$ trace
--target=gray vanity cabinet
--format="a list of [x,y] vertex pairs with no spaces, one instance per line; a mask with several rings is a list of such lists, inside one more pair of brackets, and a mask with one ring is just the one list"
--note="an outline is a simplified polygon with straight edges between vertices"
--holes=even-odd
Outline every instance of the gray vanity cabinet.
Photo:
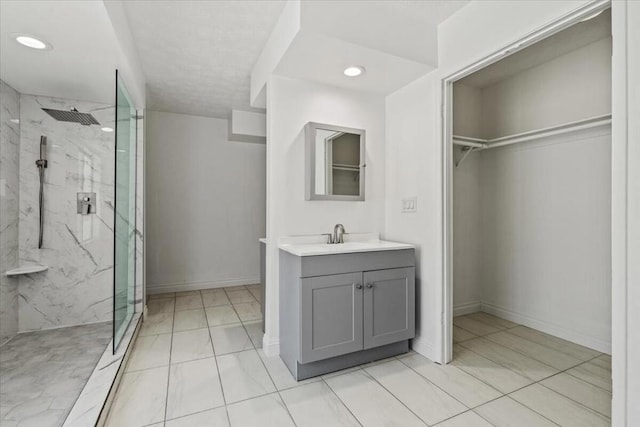
[[313,277],[302,279],[301,310],[301,352],[300,363],[307,363],[361,350],[363,346],[363,318],[362,273],[348,273],[343,274]]
[[280,356],[295,378],[299,380],[406,352],[409,341],[415,334],[415,257],[413,249],[314,256],[297,256],[282,250],[280,254]]
[[364,316],[364,349],[377,347],[411,338],[415,335],[414,325],[415,311],[415,271],[414,267],[363,272],[364,290],[364,302],[363,306]]

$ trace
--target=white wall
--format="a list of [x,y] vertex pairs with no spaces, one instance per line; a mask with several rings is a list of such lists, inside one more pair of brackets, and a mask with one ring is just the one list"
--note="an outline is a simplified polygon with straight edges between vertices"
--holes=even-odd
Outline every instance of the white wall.
[[[611,131],[606,127],[489,150],[480,154],[481,160],[482,259],[480,272],[483,310],[601,351],[611,353]],[[454,287],[458,281],[454,275]]]
[[[446,355],[442,338],[442,310],[445,299],[444,276],[446,267],[442,261],[445,233],[443,218],[445,203],[443,196],[442,151],[440,106],[441,102],[441,79],[514,42],[559,17],[588,2],[584,1],[512,1],[473,1],[439,25],[438,36],[439,69],[419,79],[387,97],[387,178],[386,237],[412,241],[420,246],[418,291],[421,304],[417,338],[413,346],[423,354],[438,362],[445,362]],[[414,219],[408,219],[408,215],[398,217],[398,207],[404,194],[419,194],[419,210]]]
[[[483,251],[481,235],[482,224],[480,171],[481,167],[480,152],[469,153],[459,167],[453,169],[453,220],[454,226],[452,231],[453,245],[452,265],[454,282],[453,297],[454,315],[468,314],[479,310],[482,298],[481,259]],[[480,137],[482,128],[482,89],[456,83],[453,89],[453,131],[455,135]],[[465,153],[460,146],[454,146],[454,162],[459,162]]]
[[611,38],[609,37],[575,50],[550,61],[524,71],[482,90],[482,137],[488,139],[556,125],[611,113]]
[[[277,243],[281,236],[300,234],[315,234],[331,232],[336,223],[343,223],[347,232],[382,232],[384,228],[385,166],[385,123],[384,96],[347,90],[325,85],[275,76],[271,76],[267,85],[267,256],[266,320],[265,350],[271,354],[276,353],[279,338],[278,315],[279,300],[278,289],[279,278],[278,269],[279,265]],[[366,129],[366,200],[362,202],[320,201],[305,201],[305,150],[304,127],[309,121]]]
[[[438,127],[434,124],[439,114],[440,82],[437,73],[430,73],[386,98],[386,199],[385,238],[415,244],[417,248],[416,283],[416,337],[412,345],[415,350],[434,360],[439,360],[437,344],[440,340],[439,320],[443,278],[442,259],[442,234],[441,147]],[[417,195],[417,212],[410,214],[401,213],[401,199]]]
[[258,240],[265,232],[265,146],[260,144],[232,142],[227,140],[228,124],[226,120],[150,111],[147,114],[147,156],[145,160],[147,185],[146,234],[147,243],[146,270],[147,292],[152,293],[255,283],[259,281],[259,249]]

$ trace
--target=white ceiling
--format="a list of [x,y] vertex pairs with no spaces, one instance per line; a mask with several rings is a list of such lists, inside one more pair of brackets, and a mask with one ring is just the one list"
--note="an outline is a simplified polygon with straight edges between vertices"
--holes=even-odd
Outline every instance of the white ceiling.
[[[273,57],[261,58],[256,68],[253,92],[256,106],[263,104],[264,67],[271,63],[277,63],[272,72],[285,76],[350,89],[386,95],[395,91],[438,67],[437,34],[438,24],[469,2],[434,0],[429,1],[381,0],[303,0],[298,9],[288,6],[274,33],[276,43],[286,37],[292,38],[284,52],[274,44],[268,46],[267,52],[281,56],[275,62]],[[359,78],[350,78],[343,75],[343,70],[352,65],[362,65],[367,71]],[[292,31],[297,31],[293,37],[288,36]]]
[[[118,46],[109,17],[101,1],[9,1],[1,0],[0,5],[0,78],[21,93],[32,94],[114,104],[115,71],[118,57]],[[11,33],[28,33],[42,38],[53,46],[53,50],[39,51],[18,45]]]
[[469,0],[388,0],[302,0],[302,27],[304,31],[321,34],[409,60],[432,66],[437,66],[437,25],[469,2]]
[[128,1],[124,3],[131,30],[140,58],[147,82],[147,109],[223,118],[228,118],[231,109],[249,110],[250,72],[275,24],[286,1],[164,1]]
[[478,88],[485,88],[521,72],[549,61],[587,45],[611,36],[611,10],[607,9],[595,18],[575,24],[568,28],[536,43],[464,78],[460,80],[461,84]]
[[[124,1],[123,6],[146,79],[147,87],[147,108],[163,111],[226,118],[232,109],[250,110],[250,74],[285,5],[286,0],[198,1],[159,0],[155,1]],[[468,1],[345,0],[339,1],[303,0],[300,18],[303,30],[279,68],[284,74],[354,89],[386,93],[394,90],[435,67],[437,55],[437,24]],[[114,69],[118,67],[120,51],[118,39],[103,1],[1,0],[0,5],[0,77],[20,92],[113,104]],[[41,36],[55,47],[50,51],[35,51],[18,45],[10,34],[18,32]],[[367,73],[360,79],[345,79],[340,72],[352,60],[368,67]]]

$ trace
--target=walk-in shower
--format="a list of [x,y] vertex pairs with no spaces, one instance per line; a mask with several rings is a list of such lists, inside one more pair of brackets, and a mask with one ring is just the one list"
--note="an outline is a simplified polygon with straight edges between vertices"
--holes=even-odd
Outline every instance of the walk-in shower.
[[[118,78],[115,98],[110,104],[19,93],[2,79],[1,149],[3,194],[0,231],[2,244],[0,351],[0,425],[32,425],[58,427],[64,424],[85,426],[86,407],[77,415],[72,408],[96,368],[105,379],[104,372],[123,359],[120,343],[131,338],[131,320],[137,319],[136,296],[136,238],[141,235],[136,226],[136,173],[138,125],[140,118],[122,82]],[[95,402],[94,412],[99,415],[102,405]],[[111,384],[103,386],[105,399]],[[93,394],[98,386],[92,385]]]

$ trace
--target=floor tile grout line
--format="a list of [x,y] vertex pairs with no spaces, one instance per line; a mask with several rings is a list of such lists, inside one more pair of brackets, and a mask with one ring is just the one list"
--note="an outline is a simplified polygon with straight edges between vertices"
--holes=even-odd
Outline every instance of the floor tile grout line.
[[[552,366],[547,363],[542,361],[523,351],[512,347],[507,346],[487,338],[491,335],[497,334],[498,332],[494,333],[488,334],[482,337],[488,340],[492,343],[505,347],[513,351],[524,355],[532,359],[551,367],[555,369],[559,369]],[[578,361],[576,365],[570,366],[573,367],[578,366],[584,362],[582,360],[555,349],[539,344],[516,335],[512,334],[513,335],[535,345],[539,345],[549,350],[555,351]],[[506,331],[498,331],[501,332],[509,332],[505,330]]]
[[173,346],[174,333],[175,325],[175,317],[177,301],[178,300],[174,300],[174,308],[172,321],[171,338],[171,343],[169,351],[169,364],[167,370],[167,375],[165,399],[165,404],[163,422],[162,420],[163,426],[166,421],[167,417],[168,403],[169,389],[170,385],[171,369],[171,357]]
[[[507,366],[493,359],[466,346],[462,345],[465,349],[490,361],[501,367],[510,371],[534,383],[539,381],[522,374]],[[552,367],[543,363],[524,354],[517,352],[522,355],[526,356],[530,359],[545,365],[555,371],[552,375],[542,378],[541,380],[545,379],[558,373],[562,372],[562,370]],[[495,344],[510,350],[514,351],[514,350],[496,343]],[[487,382],[483,380],[470,373],[469,374],[482,381],[486,383]],[[574,368],[572,367],[566,368],[568,369]],[[493,343],[492,341],[489,342]]]
[[[572,374],[566,371],[570,370],[577,367],[590,362],[602,356],[604,353],[600,353],[587,360],[582,360],[577,364],[569,367],[562,370],[550,366],[551,368],[559,371],[558,373],[565,372],[570,375]],[[494,360],[463,345],[461,346],[466,349],[487,359],[517,374],[523,376],[512,369]],[[503,345],[490,340],[490,342],[500,346],[504,347],[513,351],[521,354],[531,359],[539,362],[548,366],[549,365],[532,357],[530,355],[509,347]],[[531,378],[525,376],[525,378],[529,379],[535,382],[538,382],[548,378],[550,377],[546,377],[538,381],[535,381]],[[486,336],[492,334],[488,334],[480,337],[477,338],[485,338]],[[519,326],[524,326],[522,325],[518,325],[509,329],[513,329]],[[570,355],[567,355],[577,360],[580,360]],[[522,338],[535,344],[535,342]],[[589,381],[582,380],[591,384]],[[551,376],[557,375],[557,373],[552,375]],[[598,385],[594,384],[593,385],[599,387]],[[464,341],[470,341],[470,339]],[[461,344],[460,342],[456,344]],[[551,347],[545,346],[547,348]],[[574,376],[575,378],[579,378]]]
[[[503,397],[508,397],[514,400],[510,395],[519,391],[523,389],[531,386],[552,377],[562,373],[573,368],[574,367],[570,367],[564,370],[557,372],[552,375],[548,376],[537,381],[535,381],[531,378],[525,377],[533,382],[524,386],[519,388],[508,393],[503,393],[502,391],[498,390],[494,386],[479,378],[471,373],[461,368],[457,367],[456,368],[461,370],[471,376],[477,380],[482,382],[486,384],[500,393],[501,393],[501,396],[495,398],[470,408],[468,409],[474,411],[477,415],[482,416],[474,410],[480,407]],[[509,371],[517,373],[510,368],[498,363],[487,357],[475,352],[469,348],[468,350],[480,355],[480,356],[497,364],[505,369],[509,370]],[[557,425],[558,424],[528,406],[521,403],[516,400],[515,401],[532,411],[538,414],[548,420]],[[408,367],[416,372],[416,373],[429,381],[429,379],[423,376],[418,372],[411,367],[405,364]],[[464,405],[462,406],[469,407],[462,402],[461,402],[453,396],[449,395],[459,402]],[[588,361],[583,362],[581,364],[589,362],[600,356],[598,355]],[[445,391],[436,384],[433,384],[439,388],[443,391],[448,394],[450,394]],[[561,393],[558,394],[573,400]],[[586,407],[594,412],[599,413],[593,409]],[[544,386],[543,383],[539,385]],[[430,361],[432,363],[436,363],[431,361]]]
[[563,393],[553,389],[542,383],[539,383],[539,385],[546,388],[551,391],[560,395],[566,398],[596,414],[600,415],[610,420],[612,418],[611,417],[607,415],[602,413],[594,408],[592,408],[588,406],[583,403],[578,401],[567,395]]
[[[567,342],[567,343],[593,351],[597,352],[599,356],[605,354],[596,350],[583,346],[561,338],[557,337],[527,326],[520,324],[516,324],[516,326],[505,328],[498,331],[480,335],[476,334],[479,337],[485,337],[489,335],[496,334],[500,332],[506,332],[532,343],[557,351],[575,359],[583,360],[570,354],[549,345],[536,342],[529,339],[516,334],[511,333],[510,331],[517,328],[527,328],[540,333],[554,337]],[[477,319],[470,319],[489,326],[498,327],[494,325],[490,325],[487,323]],[[470,333],[474,333],[472,332],[458,325],[454,325]],[[492,314],[480,311],[490,315],[499,319],[501,318]],[[455,316],[458,317],[468,316],[469,315]],[[467,339],[462,341],[467,341],[471,339]]]
[[[465,407],[472,411],[473,407],[470,407],[456,397],[442,388],[442,387],[435,383],[412,367],[408,365],[401,360],[398,360],[404,365],[408,368],[413,371],[421,377],[428,381],[437,388]],[[502,395],[495,399],[497,399],[505,395],[504,393],[487,383],[459,368],[454,366],[454,367],[471,376],[475,379],[479,381],[488,386],[496,391]],[[425,357],[429,363],[436,363],[429,359],[424,356],[420,355],[421,357]]]
[[[472,409],[467,408],[466,410],[462,412],[442,420],[431,426],[431,427],[435,427],[439,426],[448,421],[454,418],[462,415],[466,413],[473,413],[479,416],[481,415],[475,413]],[[492,426],[496,425],[489,422]]]
[[[501,393],[505,395],[515,391],[533,384],[537,381],[533,379],[525,376],[515,371],[514,370],[499,363],[486,356],[466,347],[464,347],[465,350],[475,354],[475,355],[484,359],[492,363],[497,365],[501,368],[509,371],[530,382],[526,385],[515,390],[508,392],[503,392],[497,389],[497,387],[490,384],[476,375],[471,372],[466,370],[465,367],[451,364],[453,366],[459,369],[478,380],[492,387]],[[556,375],[555,373],[552,375]]]
[[468,338],[470,339],[477,338],[485,335],[481,334],[478,334],[467,329],[462,327],[462,326],[455,324],[452,320],[452,325],[464,330],[464,331],[473,335],[473,338]]
[[[207,331],[208,331],[211,348],[213,352],[213,356],[215,361],[217,375],[219,380],[220,388],[222,395],[225,412],[227,419],[229,425],[231,425],[230,417],[228,412],[227,405],[227,399],[225,394],[224,387],[222,381],[222,377],[220,373],[220,369],[218,361],[218,357],[216,354],[215,347],[213,343],[213,338],[211,334],[211,327],[209,326],[208,317],[205,308],[205,322],[207,325]],[[200,292],[201,297],[202,299],[202,292]],[[204,305],[204,299],[203,302]]]
[[[244,331],[253,347],[253,351],[255,352],[270,380],[277,394],[285,408],[290,418],[294,424],[295,427],[297,424],[285,402],[280,393],[280,391],[276,385],[270,372],[259,353],[254,343],[243,322],[241,322]],[[234,305],[232,304],[234,311],[240,320],[241,320]],[[241,350],[244,351],[249,351],[247,350]],[[256,396],[255,398],[260,396]]]
[[[560,371],[560,369],[556,368],[529,355],[525,353],[495,342],[487,339],[486,337],[478,337],[490,343],[509,350],[524,356],[534,361],[544,365],[552,369]],[[496,362],[498,361],[493,360],[493,362],[498,364],[508,369],[511,369],[501,363]],[[576,365],[574,365],[567,369],[577,366],[584,362],[581,362]],[[474,351],[468,347],[461,345],[470,351]],[[477,352],[476,352],[478,354],[482,354]]]
[[[215,354],[209,356],[199,357],[195,359],[178,362],[171,362],[170,364],[166,364],[129,371],[127,372],[140,372],[163,367],[167,367],[179,365],[187,363],[194,361],[208,359],[216,357],[223,356],[240,353],[254,349],[257,351],[260,350],[254,344],[253,348],[243,350],[239,350],[227,353]],[[191,331],[208,329],[210,328],[201,328],[184,331],[180,331],[177,333],[186,332],[191,332]],[[234,326],[240,325],[239,323],[235,323]],[[230,326],[228,325],[221,325],[224,326]],[[166,333],[162,335],[167,335]]]
[[[362,368],[363,372],[368,376],[375,382],[378,384],[394,398],[403,406],[413,414],[417,419],[421,421],[427,426],[429,426],[426,420],[421,417],[410,408],[397,396],[380,382],[372,375],[366,370],[368,368]],[[391,362],[393,361],[388,362],[384,362],[380,363],[380,365]],[[394,361],[398,361],[394,356]],[[378,366],[377,364],[372,366]]]
[[[357,417],[351,410],[348,405],[344,402],[336,392],[330,385],[326,380],[325,378],[321,376],[321,378],[320,382],[322,382],[328,387],[331,392],[346,409],[352,416],[355,421],[361,426],[364,427],[362,423]],[[353,371],[343,374],[344,375],[352,372],[356,372],[357,371]]]
[[297,426],[297,424],[287,405],[274,381],[272,376],[264,361],[260,356],[254,345],[254,350],[256,353],[260,361],[276,391],[275,393],[277,393],[283,405],[294,425],[295,426]]
[[[526,408],[534,412],[557,425],[559,424],[532,408],[520,402],[516,399],[514,399],[511,395],[526,388],[530,387],[537,384],[546,388],[566,398],[575,402],[574,400],[563,394],[544,386],[541,382],[550,378],[561,374],[572,368],[567,368],[567,369],[556,373],[552,375],[530,384],[508,393],[504,395],[510,398]],[[581,404],[581,405],[590,410],[599,414],[598,412]],[[475,409],[483,405],[480,405],[472,409],[476,410]]]
[[[521,405],[527,409],[538,415],[552,424],[557,426],[562,427],[562,426],[544,415],[527,406],[506,394],[500,398],[507,398],[513,401],[517,404]],[[480,406],[478,406],[472,409],[472,411],[483,419],[493,425],[493,423],[476,410],[480,407],[499,399],[495,399]]]
[[[252,344],[253,348],[257,352],[255,345],[251,339],[251,337],[245,327],[237,311],[235,306],[232,304],[231,303],[232,308],[238,319],[239,319],[244,331],[248,338],[250,343]],[[258,357],[260,357],[259,355],[258,353]],[[245,350],[240,350],[243,351]],[[275,388],[275,383],[274,386]]]
[[[541,382],[558,375],[564,373],[571,375],[568,371],[580,365],[588,363],[597,358],[601,355],[597,355],[587,361],[582,362],[578,365],[569,367],[563,370],[560,370],[552,375],[542,378],[536,381],[528,377],[523,377],[532,381],[532,383],[509,392],[510,393],[504,393],[504,396],[508,396],[514,393],[523,389],[531,386],[535,384],[539,384],[543,387],[545,385]],[[510,368],[503,365],[483,355],[465,347],[465,349],[474,353],[506,369],[519,375],[518,373]],[[561,395],[575,402],[580,404],[590,410],[599,414],[599,412],[592,408],[590,408],[570,398],[570,397],[549,388],[550,387],[544,387]],[[459,368],[470,375],[479,380],[486,383],[486,382],[469,372],[461,368]],[[470,409],[474,409],[490,402],[486,402],[480,405]],[[537,413],[539,413],[531,408],[523,404],[527,408]],[[539,414],[543,417],[545,415]],[[588,381],[584,381],[590,384]]]
[[[534,379],[526,378],[532,381],[532,383],[518,389],[512,391],[508,393],[504,393],[499,390],[497,390],[501,395],[501,396],[483,403],[460,413],[454,416],[455,417],[467,412],[473,412],[482,417],[482,416],[474,410],[493,401],[499,399],[503,397],[510,397],[508,398],[513,399],[510,395],[530,386],[534,384],[538,384],[547,379],[562,373],[566,373],[579,380],[587,384],[595,386],[604,391],[608,392],[609,391],[597,385],[590,382],[574,376],[567,371],[572,369],[578,366],[589,363],[596,359],[601,357],[605,353],[599,353],[591,358],[587,360],[580,360],[580,363],[569,367],[563,370],[560,370],[552,375],[548,376],[537,381],[532,380]],[[278,397],[279,396],[293,421],[295,422],[285,402],[282,398],[281,391],[287,390],[291,388],[280,390],[276,387],[270,372],[268,370],[261,357],[260,358],[261,362],[265,368],[270,379],[274,385],[276,391],[272,393],[266,393],[269,394],[278,393]],[[373,377],[368,373],[366,372],[365,368],[359,367],[358,366],[358,370],[362,370],[367,376],[371,378],[390,394],[412,413],[417,416],[412,410],[405,405],[403,401],[396,396]],[[565,395],[545,386],[544,384],[539,384],[552,392],[555,392],[568,399],[580,405],[585,408],[594,413],[602,416],[608,418],[607,416],[597,411],[596,410],[578,402]],[[359,424],[360,423],[350,409],[335,392],[327,382],[323,376],[321,376],[321,381],[325,383],[333,393],[349,412],[356,420]],[[455,400],[459,402],[456,398],[450,395],[445,391],[415,370],[409,366],[403,363],[403,365],[407,367],[415,372],[431,384],[441,390],[447,395],[451,396]],[[548,366],[547,364],[532,357],[528,354],[522,352],[489,340],[490,342],[495,344],[501,346],[528,357],[539,362]],[[512,372],[516,372],[510,368],[503,365],[485,356],[465,347],[467,350],[480,355],[482,357]],[[250,320],[244,321],[240,319],[239,325],[241,323],[246,334],[250,337],[246,327],[245,323],[258,322],[260,319]],[[519,337],[532,343],[540,345],[560,352],[576,359],[578,359],[573,356],[555,349],[551,347],[528,340],[523,337]],[[486,384],[492,388],[495,389],[491,384],[487,384],[482,380],[474,375],[458,367],[457,368],[478,380]],[[522,325],[518,325],[513,327],[483,335],[479,335],[478,337],[485,337],[489,335],[515,328]],[[517,401],[515,401],[532,411],[547,419],[544,415],[540,414],[536,411],[521,403]],[[250,340],[253,346],[254,351],[258,351],[255,345],[251,339]],[[235,312],[237,316],[237,311],[234,304],[232,302],[231,304]],[[394,358],[402,363],[402,358]],[[254,398],[260,397],[261,396],[256,396],[245,400],[250,400]],[[447,420],[438,421],[438,425],[439,424]],[[465,408],[469,408],[461,402],[460,402]],[[213,342],[210,336],[212,346],[213,346]],[[215,349],[214,352],[214,357],[218,357],[215,354]],[[299,387],[296,385],[290,388]],[[242,401],[237,401],[233,404],[241,402]],[[233,352],[234,354],[242,351]],[[550,366],[552,368],[556,370],[558,369]],[[387,363],[393,360],[389,360],[388,362],[382,362]],[[417,417],[424,422],[419,416]],[[464,340],[457,343],[465,341],[469,340]],[[225,402],[225,407],[228,406]],[[550,421],[556,424],[551,419]],[[197,329],[203,329],[202,327]],[[160,333],[155,335],[161,335]],[[234,323],[237,325],[238,323]],[[449,419],[454,417],[450,417]],[[248,350],[241,350],[244,351]],[[228,412],[227,415],[228,418]]]
[[612,391],[605,389],[605,388],[593,383],[589,381],[576,376],[570,372],[569,371],[580,366],[590,363],[594,360],[600,357],[602,355],[598,355],[580,364],[567,369],[564,372],[572,377],[580,380],[599,388],[609,393],[612,393]]
[[[561,353],[565,355],[582,361],[584,359],[581,359],[560,349],[553,347],[549,345],[540,343],[510,332],[512,329],[516,329],[516,327],[512,327],[502,332],[508,332],[509,334],[529,342]],[[572,342],[558,337],[555,337],[573,345],[579,346],[598,353],[595,357],[599,357],[600,355],[605,354],[598,351]],[[529,328],[538,332],[545,333],[532,328]],[[526,325],[517,325],[519,326],[528,328]],[[587,360],[594,360],[592,358]]]
[[[475,312],[460,316],[455,317],[466,317],[471,320],[479,322],[485,325],[501,329],[502,330],[511,329],[517,327],[521,325],[511,321],[481,310]],[[515,324],[515,326],[499,326],[495,324],[491,324],[490,322],[485,320],[468,317],[469,316],[478,313],[482,313],[496,318],[500,320]]]
[[[224,405],[224,404],[219,406],[207,409],[202,410],[188,414],[184,415],[165,420],[163,423],[167,423],[166,422],[179,420],[184,418],[203,413],[209,411],[224,408],[226,412],[226,405]],[[154,426],[155,424],[153,423],[148,425],[150,426]]]

